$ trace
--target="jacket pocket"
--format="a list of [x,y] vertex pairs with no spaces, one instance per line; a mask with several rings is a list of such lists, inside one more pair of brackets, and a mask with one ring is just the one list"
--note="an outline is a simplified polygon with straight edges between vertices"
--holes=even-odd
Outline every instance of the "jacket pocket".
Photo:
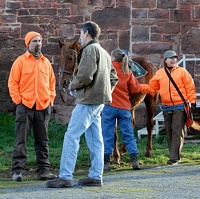
[[30,81],[33,77],[32,73],[33,75],[33,70],[30,68],[25,68],[27,69],[23,69],[22,72],[22,77],[21,81],[24,83],[26,83]]
[[41,74],[41,79],[42,81],[47,83],[48,81],[49,83],[49,75],[48,71],[43,68],[40,68]]

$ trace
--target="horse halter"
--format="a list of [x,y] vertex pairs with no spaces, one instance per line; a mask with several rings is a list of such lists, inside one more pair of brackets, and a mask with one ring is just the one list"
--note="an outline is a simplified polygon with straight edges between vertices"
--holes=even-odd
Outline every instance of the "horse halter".
[[[77,61],[77,54],[78,54],[76,50],[74,50],[69,47],[67,51],[66,52],[64,59],[64,62],[60,71],[60,77],[62,77],[63,73],[66,73],[70,75],[71,77],[74,73]],[[70,51],[74,53],[74,57],[73,55],[74,59],[74,64],[72,70],[73,71],[66,70],[65,67],[66,62],[67,58],[68,51]]]

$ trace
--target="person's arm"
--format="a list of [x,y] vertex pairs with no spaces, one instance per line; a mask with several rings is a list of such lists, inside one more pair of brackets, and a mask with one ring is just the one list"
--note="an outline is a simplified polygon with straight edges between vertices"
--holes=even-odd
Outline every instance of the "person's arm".
[[132,94],[134,94],[140,92],[140,86],[138,81],[135,77],[131,71],[130,70],[130,75],[128,84],[129,90]]
[[76,75],[73,79],[69,86],[69,90],[73,91],[84,87],[88,85],[92,82],[94,75],[95,74],[97,70],[97,66],[96,62],[93,57],[89,53],[85,53],[83,52],[81,60],[79,64],[78,71]]
[[149,84],[140,84],[140,91],[141,93],[153,95],[158,92],[159,89],[160,91],[160,87],[159,78],[158,80],[156,74],[149,82]]
[[111,63],[110,79],[111,85],[111,93],[113,91],[118,81],[118,79],[116,71],[112,65]]
[[56,86],[56,81],[54,72],[52,67],[50,63],[48,64],[50,64],[49,69],[50,70],[49,73],[50,73],[49,76],[49,82],[50,96],[50,105],[53,106],[54,100],[56,95],[55,84]]
[[18,60],[16,60],[13,64],[11,69],[8,81],[8,85],[10,96],[12,99],[12,101],[16,104],[20,104],[22,100],[22,98],[20,94],[19,87],[20,77],[21,79],[20,63],[19,65],[20,61]]
[[150,86],[147,84],[140,84],[140,92],[146,94],[150,94]]
[[195,85],[194,82],[193,78],[192,77],[188,71],[185,71],[185,77],[183,81],[184,81],[184,85],[186,90],[187,96],[191,104],[194,103],[196,103],[197,98]]

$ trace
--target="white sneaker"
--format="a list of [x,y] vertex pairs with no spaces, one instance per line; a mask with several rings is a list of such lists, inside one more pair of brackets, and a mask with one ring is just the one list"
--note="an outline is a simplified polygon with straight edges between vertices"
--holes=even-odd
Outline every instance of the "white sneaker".
[[13,174],[12,177],[13,181],[17,181],[18,182],[23,181],[23,176],[21,172],[17,172]]

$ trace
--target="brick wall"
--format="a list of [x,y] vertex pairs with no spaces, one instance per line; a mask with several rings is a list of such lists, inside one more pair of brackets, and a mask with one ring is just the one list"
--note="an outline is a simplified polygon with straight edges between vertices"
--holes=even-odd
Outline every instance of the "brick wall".
[[[58,80],[58,73],[60,49],[57,40],[66,38],[70,40],[79,38],[80,27],[83,22],[88,20],[92,20],[98,23],[102,30],[100,41],[101,45],[110,53],[111,50],[118,47],[129,49],[133,57],[136,56],[143,56],[155,64],[159,68],[162,61],[162,55],[165,50],[172,49],[176,51],[179,55],[185,54],[191,57],[200,57],[200,46],[199,42],[200,28],[200,0],[131,0],[59,0],[55,1],[51,0],[44,0],[36,1],[26,0],[20,1],[0,0],[0,97],[0,111],[12,112],[16,109],[10,98],[7,87],[7,81],[12,64],[15,59],[26,50],[24,44],[24,37],[27,32],[32,30],[40,32],[43,37],[43,53],[48,57],[52,64]],[[56,112],[53,116],[58,121],[62,123],[68,122],[73,108],[73,99],[67,106],[63,105],[58,94],[57,95],[54,108]],[[200,64],[198,63],[189,63],[189,70],[194,78],[198,91],[200,91],[199,79],[200,71],[196,66]]]

